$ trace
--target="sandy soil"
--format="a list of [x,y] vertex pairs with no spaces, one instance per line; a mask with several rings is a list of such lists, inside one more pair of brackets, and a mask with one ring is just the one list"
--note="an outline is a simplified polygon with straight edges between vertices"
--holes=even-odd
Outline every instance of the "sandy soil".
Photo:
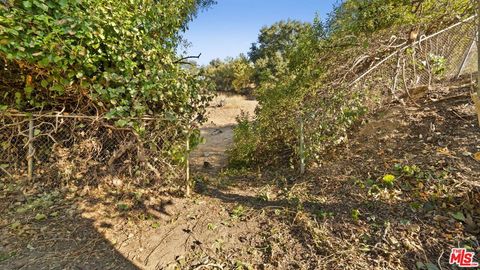
[[200,145],[198,149],[191,154],[191,163],[193,171],[218,171],[227,165],[227,156],[225,152],[233,142],[233,129],[236,124],[236,117],[240,115],[242,111],[246,112],[252,117],[258,102],[254,100],[250,100],[244,96],[236,95],[229,95],[221,94],[216,97],[208,111],[208,122],[201,127],[201,134],[206,140],[205,144]]

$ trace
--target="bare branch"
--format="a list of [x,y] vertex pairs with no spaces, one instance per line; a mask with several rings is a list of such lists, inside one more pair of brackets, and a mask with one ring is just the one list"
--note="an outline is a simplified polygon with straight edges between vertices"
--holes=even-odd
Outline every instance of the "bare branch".
[[198,59],[200,58],[202,54],[201,53],[197,56],[190,56],[184,57],[174,62],[175,63],[180,63],[184,64],[187,63],[183,61],[190,59]]

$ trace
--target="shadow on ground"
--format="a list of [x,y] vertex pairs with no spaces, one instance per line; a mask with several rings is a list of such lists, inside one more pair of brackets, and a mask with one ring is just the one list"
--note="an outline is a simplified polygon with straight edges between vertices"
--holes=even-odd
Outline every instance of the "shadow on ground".
[[110,269],[139,269],[119,252],[114,247],[99,230],[111,227],[113,224],[103,224],[97,229],[94,225],[94,221],[83,217],[81,212],[76,205],[61,197],[34,196],[27,198],[19,194],[8,194],[8,196],[2,196],[2,215],[3,219],[0,225],[0,269]]

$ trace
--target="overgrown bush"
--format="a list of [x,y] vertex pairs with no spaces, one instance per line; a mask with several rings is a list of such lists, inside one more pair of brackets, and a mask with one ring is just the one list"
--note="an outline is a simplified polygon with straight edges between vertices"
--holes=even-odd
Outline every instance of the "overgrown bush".
[[[438,30],[473,14],[473,6],[469,0],[442,1],[426,0],[386,1],[368,0],[347,0],[338,5],[325,23],[318,18],[312,24],[300,25],[292,28],[291,24],[279,23],[269,28],[265,28],[260,34],[259,41],[270,43],[253,47],[250,55],[256,57],[262,48],[272,48],[265,59],[255,59],[257,86],[255,93],[260,105],[254,122],[248,124],[254,128],[239,127],[235,130],[236,138],[242,134],[246,138],[251,138],[249,147],[245,147],[246,143],[244,139],[236,140],[232,153],[238,155],[231,158],[240,164],[238,160],[247,157],[243,162],[249,166],[260,163],[271,163],[272,156],[283,157],[279,161],[286,161],[293,165],[298,161],[299,129],[298,119],[303,119],[305,128],[304,134],[307,145],[307,158],[314,159],[321,157],[323,151],[346,140],[347,131],[371,109],[375,107],[389,91],[384,89],[369,89],[365,86],[362,92],[355,92],[349,83],[371,67],[381,59],[399,48],[414,41],[424,34],[430,34]],[[433,72],[437,75],[444,73],[445,63],[441,58],[431,57]],[[270,31],[275,38],[271,39],[265,38]],[[288,33],[294,31],[292,35],[280,35],[277,33]],[[275,46],[276,42],[283,46]]]
[[[182,41],[181,35],[187,24],[200,10],[212,4],[214,0],[168,0],[164,1],[138,0],[121,1],[107,0],[8,0],[0,2],[0,117],[2,123],[13,112],[42,113],[51,111],[72,114],[106,117],[94,122],[101,127],[86,133],[84,124],[71,120],[65,134],[70,140],[55,141],[51,135],[53,131],[44,130],[38,127],[49,126],[44,118],[35,118],[35,142],[45,141],[41,148],[36,148],[36,155],[44,155],[43,168],[54,168],[62,165],[54,157],[53,149],[67,144],[65,158],[78,168],[86,164],[85,169],[114,168],[113,164],[119,163],[116,172],[134,175],[139,181],[141,175],[147,178],[153,177],[166,183],[169,174],[163,172],[177,170],[185,164],[185,140],[189,133],[192,148],[197,144],[200,137],[198,130],[191,130],[193,121],[203,119],[211,95],[205,82],[197,70],[185,68],[183,56],[177,55],[177,50]],[[1,143],[5,152],[24,146],[22,134],[3,134]],[[94,142],[96,147],[91,149],[82,147],[83,143]],[[60,117],[54,131],[60,131],[59,126],[66,121]],[[153,120],[147,121],[138,120],[147,116]],[[118,141],[111,139],[119,135]]]
[[245,167],[250,165],[254,163],[256,156],[256,147],[260,139],[256,135],[254,123],[250,122],[247,114],[243,113],[236,119],[238,124],[235,129],[234,135],[235,147],[231,148],[228,152],[229,156],[229,165],[232,167]]
[[[59,110],[63,111],[123,118],[150,115],[180,120],[193,118],[198,114],[203,114],[208,97],[199,77],[183,70],[176,54],[176,49],[180,41],[180,32],[201,7],[208,6],[213,1],[207,0],[174,0],[160,1],[138,0],[125,1],[81,0],[63,0],[59,1],[43,0],[7,0],[0,4],[0,81],[0,105],[4,108],[26,111]],[[117,123],[122,126],[132,124],[127,120],[122,120]]]

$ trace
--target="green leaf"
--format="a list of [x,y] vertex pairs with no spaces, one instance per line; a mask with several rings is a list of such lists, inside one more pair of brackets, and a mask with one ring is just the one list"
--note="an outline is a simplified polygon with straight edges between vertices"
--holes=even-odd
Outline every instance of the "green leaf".
[[354,221],[358,221],[360,217],[361,214],[359,210],[357,209],[353,209],[351,213],[351,216]]
[[16,213],[22,214],[27,212],[28,210],[28,208],[26,207],[21,207],[16,209]]
[[22,102],[22,94],[19,92],[15,92],[15,102],[18,107]]
[[422,262],[416,262],[416,268],[419,270],[425,270],[426,268],[425,264]]
[[25,8],[31,8],[32,7],[32,3],[29,1],[23,1],[23,3],[22,3]]
[[129,121],[123,119],[119,119],[121,120],[118,120],[115,122],[116,126],[120,127],[124,127],[128,125],[129,123]]
[[50,59],[48,57],[44,57],[43,59],[39,61],[39,65],[42,67],[48,67],[50,63]]
[[439,269],[435,264],[431,263],[426,263],[428,264],[425,264],[427,270],[439,270]]
[[21,224],[19,221],[15,221],[15,222],[11,224],[11,228],[15,230],[15,229],[20,228]]
[[38,1],[33,1],[33,4],[44,11],[47,12],[49,8],[47,5]]
[[45,219],[48,217],[44,214],[39,213],[35,216],[35,220],[40,221]]
[[394,175],[390,174],[385,174],[387,175],[384,175],[382,179],[384,183],[389,185],[393,185],[394,182],[396,178]]
[[41,86],[45,88],[47,88],[48,84],[48,81],[44,80],[41,81]]
[[119,203],[118,205],[117,203],[117,208],[122,211],[126,211],[130,208],[129,207],[128,205],[123,203]]
[[32,89],[34,88],[30,86],[26,86],[24,89],[25,92],[27,97],[30,97],[34,89]]
[[465,218],[466,219],[463,213],[461,212],[457,212],[455,213],[451,213],[451,216],[455,219],[462,222],[465,222]]
[[428,262],[430,263],[416,262],[416,268],[419,270],[439,270],[437,266],[435,264]]
[[66,6],[67,6],[68,2],[68,0],[59,0],[58,4],[59,2],[59,4],[62,8]]
[[59,84],[56,84],[54,85],[49,89],[56,92],[62,94],[64,93],[64,87]]

